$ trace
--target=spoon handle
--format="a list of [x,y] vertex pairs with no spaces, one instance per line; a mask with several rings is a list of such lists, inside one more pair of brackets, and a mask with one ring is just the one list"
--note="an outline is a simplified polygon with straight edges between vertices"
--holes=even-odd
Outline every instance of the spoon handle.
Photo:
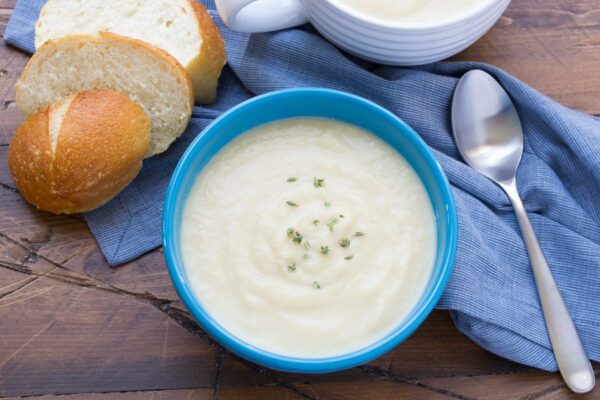
[[501,185],[508,195],[516,213],[518,221],[531,262],[547,328],[557,363],[564,380],[571,390],[576,393],[585,393],[593,389],[595,382],[595,375],[572,320],[557,286],[517,190],[516,182],[512,181],[509,185]]

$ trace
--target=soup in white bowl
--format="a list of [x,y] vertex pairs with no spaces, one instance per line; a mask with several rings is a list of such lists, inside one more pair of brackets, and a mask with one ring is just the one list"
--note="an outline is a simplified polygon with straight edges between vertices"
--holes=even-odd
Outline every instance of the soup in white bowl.
[[489,0],[335,0],[335,2],[343,4],[359,13],[384,20],[395,22],[408,23],[432,23],[465,14],[483,2]]
[[425,187],[406,160],[390,146],[370,133],[355,126],[329,119],[298,118],[274,122],[252,129],[225,146],[202,170],[196,179],[183,210],[181,230],[181,253],[188,280],[198,300],[214,320],[233,335],[255,347],[281,355],[306,358],[319,358],[345,354],[368,346],[389,333],[405,319],[421,298],[432,273],[436,250],[436,231],[434,213]]

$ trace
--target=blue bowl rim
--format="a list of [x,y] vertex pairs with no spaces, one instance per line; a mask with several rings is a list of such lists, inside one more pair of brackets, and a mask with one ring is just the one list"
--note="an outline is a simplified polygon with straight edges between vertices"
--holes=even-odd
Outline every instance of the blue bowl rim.
[[[425,142],[409,125],[388,110],[371,101],[359,96],[339,90],[307,87],[272,91],[252,98],[233,107],[214,120],[193,140],[179,160],[169,183],[163,209],[163,250],[170,277],[179,296],[195,320],[212,338],[234,353],[248,360],[272,369],[290,372],[305,373],[327,373],[351,368],[369,362],[393,349],[412,334],[432,311],[442,294],[451,276],[456,255],[458,239],[458,226],[456,209],[450,185],[444,172]],[[411,318],[404,321],[385,337],[366,347],[347,354],[324,358],[304,358],[284,356],[257,348],[231,334],[206,312],[183,281],[183,265],[177,265],[174,256],[178,246],[172,233],[177,226],[175,222],[175,213],[180,186],[195,156],[196,150],[212,132],[218,132],[217,128],[244,108],[273,100],[273,97],[313,95],[328,96],[333,100],[341,98],[354,101],[379,113],[385,118],[389,118],[408,134],[408,138],[413,145],[417,147],[435,178],[446,206],[447,217],[446,222],[448,243],[443,252],[441,266],[430,291],[425,293]]]

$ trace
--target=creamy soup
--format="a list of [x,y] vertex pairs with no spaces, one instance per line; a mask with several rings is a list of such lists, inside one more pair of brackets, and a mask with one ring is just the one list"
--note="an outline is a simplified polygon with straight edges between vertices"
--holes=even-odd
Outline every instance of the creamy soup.
[[351,125],[327,119],[303,118],[274,122],[254,129],[237,138],[221,150],[199,174],[184,208],[181,231],[181,250],[186,271],[195,295],[210,315],[230,333],[256,347],[282,355],[304,357],[322,357],[345,354],[373,343],[397,327],[418,302],[432,273],[436,242],[436,231],[432,207],[423,184],[407,162],[391,147],[370,133]]
[[360,13],[384,20],[401,22],[416,23],[422,23],[439,21],[451,17],[463,14],[478,4],[486,0],[334,0],[339,3],[344,4]]

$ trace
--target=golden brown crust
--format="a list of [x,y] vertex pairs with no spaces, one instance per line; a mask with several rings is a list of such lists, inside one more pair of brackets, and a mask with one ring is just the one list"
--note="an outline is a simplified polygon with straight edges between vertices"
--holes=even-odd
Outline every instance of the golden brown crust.
[[186,67],[192,77],[198,77],[198,79],[193,79],[195,96],[196,102],[203,104],[210,103],[215,100],[218,80],[222,70],[227,61],[224,41],[218,28],[206,8],[195,0],[188,0],[195,13],[198,24],[200,37],[202,38],[202,43],[198,56],[189,63]]
[[124,94],[108,90],[93,90],[80,93],[74,96],[63,117],[54,152],[51,147],[49,122],[53,106],[34,114],[18,128],[9,149],[9,166],[21,193],[29,202],[41,209],[55,213],[77,213],[91,210],[105,203],[121,191],[139,172],[150,141],[150,121],[141,107]]
[[49,107],[30,117],[18,127],[9,146],[8,157],[8,165],[14,180],[22,196],[31,203],[48,205],[53,208],[61,206],[54,203],[51,189],[39,191],[38,187],[52,188],[53,180],[51,168],[53,157],[48,131],[49,127]]

